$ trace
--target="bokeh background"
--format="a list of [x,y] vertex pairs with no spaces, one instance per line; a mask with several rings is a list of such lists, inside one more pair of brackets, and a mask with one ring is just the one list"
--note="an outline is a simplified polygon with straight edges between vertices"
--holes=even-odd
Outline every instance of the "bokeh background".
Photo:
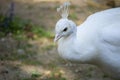
[[[92,65],[74,63],[61,59],[57,51],[57,45],[53,42],[54,34],[54,28],[57,21],[61,18],[59,14],[58,14],[56,10],[62,3],[66,1],[67,0],[0,0],[0,80],[112,80],[98,68]],[[84,22],[87,17],[92,14],[99,11],[120,6],[120,0],[70,0],[71,4],[70,8],[70,12],[69,19],[73,20],[77,25],[79,25],[83,22]]]

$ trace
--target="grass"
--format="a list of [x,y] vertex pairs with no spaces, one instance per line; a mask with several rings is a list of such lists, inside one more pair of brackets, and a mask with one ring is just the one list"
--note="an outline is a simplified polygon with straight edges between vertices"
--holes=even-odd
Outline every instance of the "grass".
[[47,76],[42,79],[40,78],[44,75],[39,74],[41,73],[36,72],[32,73],[32,74],[30,78],[24,78],[20,80],[67,80],[67,79],[63,77],[59,77],[53,76],[47,77]]
[[31,76],[28,78],[27,77],[20,80],[68,80],[66,78],[61,75],[63,75],[58,68],[57,70],[56,70],[51,70],[47,72],[43,73],[40,72],[35,70],[31,72],[30,73]]
[[52,38],[53,36],[53,34],[51,32],[47,31],[43,28],[39,26],[35,26],[32,28],[32,32],[37,35],[36,36],[35,38],[41,37]]
[[72,13],[69,15],[71,19],[76,20],[78,19],[76,14],[74,13]]
[[15,16],[12,21],[11,21],[8,23],[5,24],[8,26],[1,25],[4,23],[5,23],[6,16],[2,15],[0,15],[0,24],[1,22],[0,29],[0,37],[3,37],[7,35],[5,34],[12,33],[13,37],[18,40],[27,39],[37,39],[41,37],[52,38],[54,36],[50,31],[46,31],[44,28],[44,26],[37,25],[33,24],[28,20],[24,20],[20,18]]
[[34,65],[39,65],[43,64],[34,57],[36,53],[37,52],[30,52],[29,54],[29,52],[25,50],[26,52],[23,54],[21,54],[15,53],[14,56],[11,56],[7,59],[15,61],[13,60],[19,60],[23,63],[21,64]]
[[55,44],[53,43],[49,43],[51,44],[44,46],[46,47],[42,47],[42,48],[44,51],[49,50],[51,50],[54,46],[55,48]]
[[31,75],[31,78],[36,78],[42,76],[39,72],[35,71],[33,71]]
[[50,77],[50,78],[46,80],[66,80],[66,78],[61,78]]
[[33,5],[28,5],[27,8],[29,10],[33,9],[34,8]]
[[57,70],[54,71],[53,69],[52,71],[49,76],[50,77],[48,77],[44,80],[68,80],[66,78],[62,76],[62,74],[58,71],[60,70],[55,71]]

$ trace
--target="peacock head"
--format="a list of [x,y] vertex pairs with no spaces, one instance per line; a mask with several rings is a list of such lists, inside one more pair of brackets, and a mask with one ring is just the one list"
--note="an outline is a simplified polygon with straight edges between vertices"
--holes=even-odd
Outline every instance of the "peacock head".
[[60,14],[62,18],[56,23],[55,29],[55,33],[56,33],[54,41],[56,42],[57,41],[62,38],[66,38],[71,35],[71,34],[76,32],[76,25],[73,21],[68,19],[69,12],[68,8],[69,9],[70,2],[69,4],[69,2],[65,2],[64,4],[60,6],[57,10]]

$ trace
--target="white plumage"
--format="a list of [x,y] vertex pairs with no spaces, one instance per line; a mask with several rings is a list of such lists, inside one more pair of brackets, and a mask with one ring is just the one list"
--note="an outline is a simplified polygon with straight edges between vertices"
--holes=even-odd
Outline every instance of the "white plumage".
[[[55,39],[55,41],[58,41],[58,50],[60,55],[64,58],[72,61],[76,61],[82,63],[87,63],[95,65],[102,69],[103,71],[112,77],[118,79],[120,79],[120,8],[116,8],[110,9],[93,14],[87,18],[87,20],[83,22],[84,23],[77,27],[76,28],[76,24],[72,21],[68,19],[67,20],[68,12],[68,6],[65,2],[65,4],[63,4],[61,10],[63,9],[62,14],[63,15],[64,13],[64,17],[57,22],[55,29],[56,34]],[[67,13],[63,12],[66,11],[67,11]]]

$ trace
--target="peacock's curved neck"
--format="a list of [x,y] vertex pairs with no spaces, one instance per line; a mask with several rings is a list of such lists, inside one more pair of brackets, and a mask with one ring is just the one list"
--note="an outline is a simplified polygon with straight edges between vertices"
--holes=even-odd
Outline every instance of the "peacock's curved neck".
[[81,62],[81,63],[85,63],[86,61],[86,63],[92,61],[90,59],[94,56],[92,55],[94,51],[94,48],[92,46],[90,47],[83,45],[79,40],[79,44],[77,41],[76,33],[74,33],[69,36],[70,37],[60,39],[58,43],[58,49],[59,53],[64,59],[68,59],[69,60]]

